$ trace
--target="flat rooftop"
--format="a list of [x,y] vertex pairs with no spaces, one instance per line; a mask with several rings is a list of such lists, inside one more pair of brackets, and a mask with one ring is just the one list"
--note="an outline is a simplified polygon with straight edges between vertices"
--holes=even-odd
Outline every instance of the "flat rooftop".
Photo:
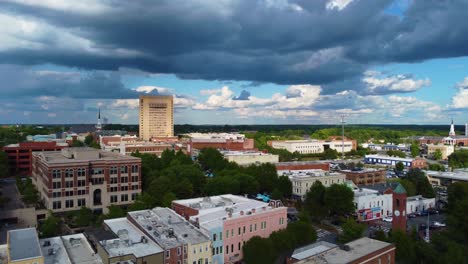
[[78,163],[94,161],[137,161],[141,159],[135,157],[123,155],[118,153],[105,151],[91,148],[87,147],[78,147],[74,148],[66,148],[61,151],[36,152],[32,155],[42,156],[49,164],[60,163]]
[[321,254],[325,252],[334,248],[339,247],[335,244],[334,244],[324,241],[320,241],[297,249],[295,250],[294,251],[291,257],[297,260],[301,260],[314,256],[318,254]]
[[241,196],[225,195],[235,199],[227,199],[223,196],[219,196],[200,198],[197,200],[203,199],[198,215],[190,216],[190,222],[198,222],[201,227],[207,230],[222,226],[222,223],[227,220],[232,219],[251,216],[253,214],[259,214],[273,211],[274,210],[278,210],[278,208],[273,208],[268,205],[268,203],[252,199],[245,198]]
[[72,263],[89,264],[101,264],[103,263],[99,255],[94,252],[84,235],[80,233],[81,234],[75,234],[61,237],[63,243],[65,248],[68,253],[69,259],[71,259]]
[[468,181],[468,171],[466,170],[457,170],[453,172],[449,172],[431,171],[424,171],[428,176],[432,177],[449,179],[453,180],[464,181]]
[[9,248],[9,253],[11,261],[16,261],[34,258],[41,257],[42,255],[41,249],[40,249],[38,236],[35,228],[27,228],[23,229],[12,230],[8,231],[9,241],[8,240]]
[[207,197],[203,197],[172,201],[175,203],[183,205],[192,208],[200,210],[208,209],[212,208],[225,206],[232,205],[239,203],[244,203],[252,200],[242,196],[227,194],[224,195],[213,196]]
[[233,139],[233,140],[237,139],[241,139],[241,140],[245,139],[245,135],[244,134],[236,133],[187,133],[189,134],[184,134],[189,137],[193,140],[197,140],[216,139],[222,139],[224,140],[229,139]]
[[271,156],[276,155],[271,153],[266,153],[258,151],[221,151],[221,155],[222,154],[225,156]]
[[354,195],[354,197],[358,197],[370,195],[381,195],[379,191],[365,188],[355,188],[357,189],[353,189]]
[[172,248],[185,244],[190,244],[194,245],[209,242],[210,238],[204,234],[197,228],[171,209],[167,208],[158,207],[151,210],[134,211],[128,213],[128,217],[132,218],[140,227],[145,229],[150,234],[152,239],[165,249]]
[[340,170],[340,172],[349,173],[353,173],[357,174],[364,173],[375,172],[385,171],[387,170],[383,169],[367,168],[361,168],[363,169],[355,170]]
[[42,239],[40,241],[40,245],[42,253],[44,257],[44,263],[47,264],[58,264],[56,263],[72,264],[72,262],[68,256],[68,255],[62,240],[60,237],[54,237],[50,238]]
[[304,165],[322,164],[329,164],[329,162],[327,161],[320,160],[318,161],[298,161],[284,162],[280,162],[274,164],[277,166],[287,166]]
[[[336,264],[349,263],[374,252],[385,248],[392,245],[392,244],[372,239],[365,237],[352,241],[344,245],[349,247],[350,251],[343,250],[339,248],[335,248],[331,250],[324,253],[322,257],[327,263],[332,264]],[[312,262],[304,262],[307,263],[314,263]]]
[[318,169],[312,169],[310,170],[305,170],[285,171],[278,171],[278,175],[285,176],[296,179],[303,179],[321,177],[345,177],[345,175],[341,173],[334,172],[330,172]]
[[111,258],[113,257],[125,255],[133,255],[138,258],[156,254],[163,252],[163,249],[149,238],[141,231],[131,223],[129,222],[127,218],[119,218],[106,220],[103,222],[119,237],[114,239],[99,241],[101,245],[106,251]]
[[381,155],[365,155],[365,158],[370,158],[383,159],[399,161],[411,162],[415,159],[407,158],[403,158],[391,156]]
[[428,200],[433,200],[436,198],[426,198],[421,196],[423,195],[417,195],[415,196],[407,197],[407,201],[413,201]]

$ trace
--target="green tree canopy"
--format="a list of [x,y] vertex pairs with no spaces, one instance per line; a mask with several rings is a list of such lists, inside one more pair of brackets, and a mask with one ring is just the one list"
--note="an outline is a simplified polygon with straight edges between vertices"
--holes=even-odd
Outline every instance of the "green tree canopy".
[[397,164],[396,162],[395,169],[396,171],[401,172],[404,170],[404,164],[402,162],[398,162]]
[[89,226],[93,224],[95,220],[95,217],[91,209],[86,207],[81,207],[79,211],[76,214],[75,220],[75,224],[80,227],[82,227]]
[[411,154],[413,158],[414,158],[420,155],[420,151],[419,144],[418,142],[413,142],[410,147]]
[[212,172],[219,171],[223,169],[227,166],[228,162],[219,151],[213,148],[205,148],[200,151],[200,153],[198,157],[198,161],[203,171],[211,170]]
[[263,238],[256,236],[248,240],[243,247],[244,260],[246,263],[265,264],[269,264],[274,263],[277,254],[274,250],[273,240],[267,238]]
[[328,189],[327,187],[324,198],[325,207],[329,209],[331,215],[343,215],[348,213],[352,213],[355,210],[353,201],[354,199],[354,193],[350,188],[343,184],[332,184]]
[[47,237],[52,237],[57,236],[60,232],[60,222],[59,218],[58,218],[53,215],[52,211],[49,210],[48,215],[48,216],[39,226],[39,230],[40,236],[44,238]]
[[455,168],[468,168],[468,150],[459,150],[454,152],[448,157],[449,165],[450,167]]
[[342,226],[343,232],[339,237],[339,241],[342,243],[346,243],[362,237],[363,234],[366,227],[362,224],[357,223],[356,221],[352,219],[348,219]]
[[6,153],[2,151],[0,151],[0,178],[8,177],[9,175],[8,158]]
[[417,168],[412,168],[414,169],[410,169],[406,175],[406,179],[410,181],[415,185],[416,189],[416,194],[422,195],[423,197],[430,198],[434,198],[435,196],[435,192],[428,180],[424,172]]
[[332,149],[328,148],[330,149],[326,149],[323,153],[322,158],[325,160],[332,160],[337,159],[338,155],[338,152],[336,150]]
[[85,144],[89,146],[94,140],[94,138],[92,134],[89,134],[85,137],[84,142]]
[[76,139],[73,139],[71,145],[71,147],[83,147],[84,145],[85,144],[81,141]]
[[325,205],[325,197],[326,187],[322,185],[321,181],[316,181],[307,193],[306,198],[303,204],[305,210],[310,213],[313,219],[320,220],[324,218],[328,214],[328,210]]
[[436,160],[441,160],[442,158],[442,151],[440,149],[436,149],[434,153],[433,154],[433,158]]
[[282,197],[289,198],[291,197],[292,193],[292,183],[287,176],[281,176],[278,178],[277,185],[277,189],[281,192],[282,196]]

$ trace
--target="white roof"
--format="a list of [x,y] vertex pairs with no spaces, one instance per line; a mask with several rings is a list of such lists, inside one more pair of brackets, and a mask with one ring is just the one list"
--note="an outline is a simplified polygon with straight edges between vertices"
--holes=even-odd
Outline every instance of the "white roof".
[[297,249],[295,250],[294,251],[291,257],[297,260],[301,260],[324,252],[330,250],[330,249],[338,247],[337,245],[324,241],[320,241]]
[[98,254],[95,254],[84,235],[80,233],[81,234],[75,234],[66,236],[62,236],[62,240],[66,250],[68,254],[69,259],[71,259],[72,263],[89,264],[101,264],[103,263],[101,259]]
[[271,156],[276,155],[271,153],[266,153],[258,151],[219,151],[225,156]]
[[468,171],[461,170],[457,170],[453,172],[449,172],[431,171],[425,171],[426,174],[431,177],[442,178],[454,180],[464,181],[468,181]]
[[[105,248],[108,253],[110,257],[133,254],[137,258],[156,254],[162,252],[163,250],[160,246],[155,243],[125,218],[119,218],[106,220],[104,222],[113,232],[120,237],[116,239],[112,239],[105,241],[100,241],[100,244]],[[146,237],[146,244],[141,241],[142,237]]]
[[369,158],[384,159],[398,161],[411,162],[415,159],[406,158],[403,158],[391,156],[381,155],[365,155],[365,158]]
[[40,241],[40,245],[42,253],[44,257],[44,263],[47,264],[58,264],[56,263],[65,264],[70,264],[72,263],[68,255],[62,240],[60,237],[54,237],[50,238],[42,239]]
[[330,172],[318,169],[312,169],[310,170],[298,170],[290,171],[288,170],[278,171],[278,175],[283,176],[287,176],[292,179],[299,179],[303,178],[305,179],[309,178],[324,177],[334,176],[335,177],[345,177],[345,175],[341,173]]
[[[267,203],[252,199],[230,194],[215,196],[190,199],[173,201],[173,202],[190,207],[198,210],[198,215],[191,216],[189,220],[192,222],[198,222],[201,228],[208,230],[219,227],[222,227],[224,221],[228,219],[228,213],[231,212],[232,214],[231,218],[249,217],[252,213],[252,209],[256,210],[255,214],[272,211],[278,209],[270,207]],[[245,215],[240,215],[242,210]]]

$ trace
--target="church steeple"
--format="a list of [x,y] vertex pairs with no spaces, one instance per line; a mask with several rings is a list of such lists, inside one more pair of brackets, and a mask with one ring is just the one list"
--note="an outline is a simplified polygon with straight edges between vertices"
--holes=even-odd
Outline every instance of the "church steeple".
[[101,120],[100,109],[99,107],[98,114],[98,118],[96,126],[96,131],[99,132],[102,130],[102,125]]
[[452,118],[451,126],[450,127],[449,136],[455,136],[456,135],[455,132],[453,120]]

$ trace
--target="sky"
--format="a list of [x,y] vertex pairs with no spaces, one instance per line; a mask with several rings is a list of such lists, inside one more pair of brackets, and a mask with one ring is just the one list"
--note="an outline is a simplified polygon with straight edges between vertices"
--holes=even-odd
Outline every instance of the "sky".
[[144,94],[174,95],[175,124],[337,124],[343,114],[347,123],[364,124],[449,124],[452,118],[456,124],[468,123],[468,24],[466,20],[468,1],[464,0],[168,0],[40,0],[1,0],[0,8],[0,123],[14,124],[23,123],[33,124],[96,123],[98,108],[108,123],[138,124],[138,96]]

